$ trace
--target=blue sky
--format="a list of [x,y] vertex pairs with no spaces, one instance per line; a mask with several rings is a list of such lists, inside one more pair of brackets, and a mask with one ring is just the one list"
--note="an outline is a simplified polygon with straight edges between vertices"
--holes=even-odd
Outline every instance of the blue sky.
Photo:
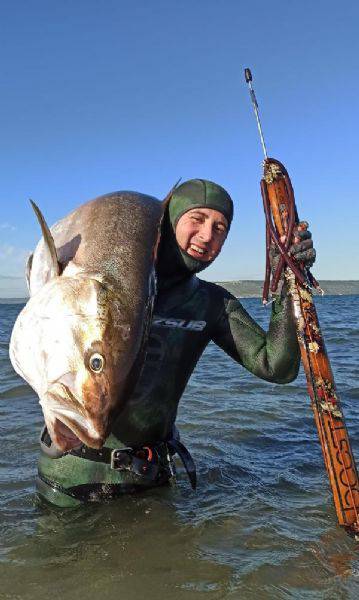
[[50,225],[78,205],[100,194],[127,188],[163,197],[178,178],[206,177],[225,186],[235,201],[235,220],[222,254],[205,275],[210,280],[259,279],[263,277],[264,249],[264,222],[259,188],[262,154],[254,117],[243,75],[244,66],[252,69],[269,154],[283,161],[292,177],[300,216],[310,222],[318,257],[314,272],[319,279],[358,279],[358,241],[359,211],[358,192],[359,6],[358,2],[306,1],[177,0],[95,1],[29,1],[1,2],[1,93],[0,276],[22,277],[24,260],[39,238],[39,228],[27,199],[31,197],[38,203]]

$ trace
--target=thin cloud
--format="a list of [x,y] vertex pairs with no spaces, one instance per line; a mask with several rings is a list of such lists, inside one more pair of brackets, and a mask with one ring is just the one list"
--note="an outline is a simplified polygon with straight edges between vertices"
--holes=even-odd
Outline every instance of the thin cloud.
[[0,223],[0,230],[16,231],[17,229],[18,228],[14,226],[7,222],[3,222],[5,223]]
[[0,273],[4,276],[17,277],[17,276],[21,277],[24,273],[27,260],[31,252],[30,250],[13,245],[9,244],[0,244]]

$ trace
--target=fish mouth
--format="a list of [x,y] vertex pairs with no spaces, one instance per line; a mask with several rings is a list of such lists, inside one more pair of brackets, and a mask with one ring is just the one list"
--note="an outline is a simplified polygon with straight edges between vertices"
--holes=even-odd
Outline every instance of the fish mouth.
[[106,436],[100,436],[94,431],[88,431],[93,428],[89,426],[79,426],[78,420],[74,421],[64,417],[63,415],[53,414],[48,420],[45,416],[46,423],[51,439],[55,446],[63,452],[67,452],[78,448],[84,444],[89,447],[99,449],[103,446]]
[[63,384],[56,384],[46,395],[46,399],[39,402],[42,406],[47,428],[52,441],[58,449],[63,452],[67,452],[77,448],[84,444],[92,448],[100,449],[103,445],[107,436],[107,432],[101,423],[94,424],[88,417],[84,408],[81,404],[74,396],[69,388]]
[[53,426],[54,436],[58,442],[56,444],[59,448],[59,443],[64,447],[66,447],[66,450],[73,449],[80,447],[83,443],[83,441],[64,423],[59,419],[55,417],[55,421]]

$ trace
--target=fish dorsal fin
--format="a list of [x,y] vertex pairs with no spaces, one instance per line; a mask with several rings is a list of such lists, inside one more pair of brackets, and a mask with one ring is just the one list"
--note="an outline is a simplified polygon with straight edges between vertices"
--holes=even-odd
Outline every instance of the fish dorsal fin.
[[175,190],[179,184],[182,178],[183,177],[180,177],[170,190],[166,196],[162,201],[163,213],[164,214],[167,207]]
[[54,277],[59,276],[61,272],[60,265],[58,259],[55,245],[53,237],[47,224],[40,210],[36,204],[30,199],[30,202],[33,208],[39,222],[42,232],[44,241],[45,251],[45,255],[47,266],[51,280]]
[[159,223],[157,240],[154,247],[153,254],[154,262],[158,261],[157,260],[158,250],[161,237],[163,219],[170,201],[175,190],[180,182],[182,178],[181,176],[177,181],[172,187],[166,196],[161,202],[162,206],[162,215]]

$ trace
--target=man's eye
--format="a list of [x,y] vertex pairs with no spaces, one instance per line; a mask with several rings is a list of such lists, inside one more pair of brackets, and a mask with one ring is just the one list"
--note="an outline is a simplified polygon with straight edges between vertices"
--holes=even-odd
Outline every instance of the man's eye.
[[200,217],[192,216],[191,218],[192,220],[197,222],[201,222],[201,218]]

